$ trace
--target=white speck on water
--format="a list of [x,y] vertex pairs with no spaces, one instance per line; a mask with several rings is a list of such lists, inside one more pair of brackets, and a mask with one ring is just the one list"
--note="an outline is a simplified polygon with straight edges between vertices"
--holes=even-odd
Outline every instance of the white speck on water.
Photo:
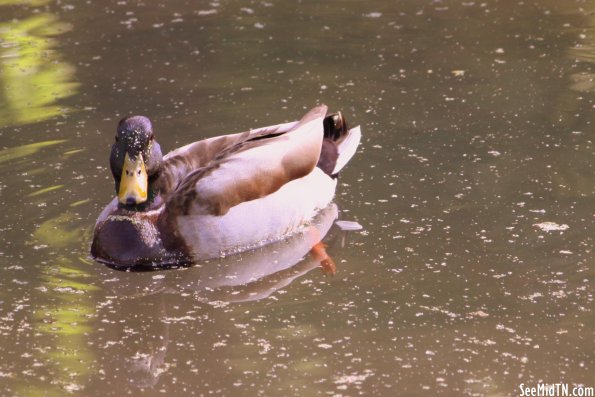
[[168,324],[182,322],[188,321],[192,321],[196,320],[196,318],[188,315],[180,317],[166,317],[163,319],[164,323]]
[[539,298],[543,296],[541,293],[537,292],[536,292],[532,294],[527,296],[521,296],[520,299],[524,300],[528,300],[534,303],[536,298]]
[[155,275],[151,278],[154,280],[158,280],[166,278],[165,277],[165,275],[161,274],[159,275]]
[[489,316],[489,314],[481,310],[479,310],[477,311],[468,313],[467,317],[477,317],[484,318]]
[[83,290],[79,290],[71,287],[57,287],[53,288],[53,291],[60,293],[69,293],[81,295],[85,293]]
[[364,380],[373,375],[373,372],[370,370],[365,370],[363,374],[359,374],[355,373],[349,375],[345,375],[336,377],[334,383],[338,385],[361,384]]
[[260,356],[261,355],[265,354],[270,351],[272,347],[270,343],[267,340],[263,339],[258,339],[258,345],[261,349],[259,352]]
[[481,340],[474,337],[471,337],[469,340],[471,343],[484,346],[491,346],[496,344],[496,342],[490,339]]
[[206,10],[199,10],[198,13],[199,16],[204,16],[216,14],[218,11],[215,9],[210,9]]
[[64,390],[71,393],[82,390],[82,386],[74,383],[70,383],[63,386]]
[[341,230],[346,231],[355,231],[362,230],[363,226],[357,222],[354,221],[338,220],[335,223]]
[[208,301],[207,304],[208,304],[215,308],[221,308],[225,307],[229,305],[229,302],[228,302],[217,300],[213,301]]
[[364,15],[365,17],[372,18],[379,18],[383,15],[382,14],[381,12],[371,12],[369,13]]
[[513,329],[509,327],[507,327],[502,324],[497,324],[496,329],[499,330],[504,330],[510,333],[514,333],[517,332]]
[[492,150],[487,153],[490,154],[494,156],[495,157],[500,156],[501,154],[500,152],[495,150]]
[[265,25],[259,22],[258,22],[254,24],[254,27],[258,29],[262,29],[266,26]]
[[532,225],[546,232],[555,231],[563,231],[569,229],[569,226],[566,224],[558,224],[554,222],[549,221],[538,223]]

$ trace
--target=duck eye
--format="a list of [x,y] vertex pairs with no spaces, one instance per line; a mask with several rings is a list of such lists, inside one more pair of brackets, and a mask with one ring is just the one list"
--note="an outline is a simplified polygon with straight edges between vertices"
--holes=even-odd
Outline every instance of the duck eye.
[[137,172],[137,176],[138,174],[140,177],[141,173],[141,170],[138,170]]

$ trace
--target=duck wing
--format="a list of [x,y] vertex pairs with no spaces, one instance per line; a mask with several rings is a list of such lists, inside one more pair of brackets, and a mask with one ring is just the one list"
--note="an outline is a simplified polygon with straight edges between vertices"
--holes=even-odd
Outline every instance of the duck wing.
[[328,108],[323,105],[311,109],[298,123],[280,125],[290,128],[270,127],[254,131],[217,138],[207,143],[210,148],[197,146],[188,149],[198,152],[197,159],[189,161],[198,165],[194,170],[185,176],[166,201],[168,210],[182,215],[197,214],[224,215],[231,208],[241,203],[264,197],[276,191],[288,182],[308,175],[315,167],[319,159],[324,132],[322,123]]
[[191,173],[207,165],[222,153],[239,144],[256,136],[281,133],[286,132],[293,128],[298,122],[290,122],[256,129],[244,132],[214,137],[195,142],[189,144],[169,152],[163,159],[162,169],[157,182],[160,192],[166,197],[176,190],[183,180]]

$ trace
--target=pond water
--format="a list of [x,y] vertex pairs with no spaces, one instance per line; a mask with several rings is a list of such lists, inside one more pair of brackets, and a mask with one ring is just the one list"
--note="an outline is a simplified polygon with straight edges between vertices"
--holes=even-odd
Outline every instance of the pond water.
[[[0,248],[0,386],[4,395],[162,395],[334,396],[520,395],[520,387],[555,382],[595,387],[594,240],[595,1],[298,1],[105,1],[0,0],[0,191],[2,244]],[[115,194],[107,161],[117,121],[128,113],[149,115],[164,151],[203,138],[296,119],[318,102],[340,111],[364,132],[360,150],[341,176],[336,201],[341,219],[361,223],[362,231],[343,231],[333,225],[324,241],[338,268],[334,276],[321,270],[298,239],[252,253],[182,269],[151,272],[120,272],[94,262],[88,255],[95,218]]]

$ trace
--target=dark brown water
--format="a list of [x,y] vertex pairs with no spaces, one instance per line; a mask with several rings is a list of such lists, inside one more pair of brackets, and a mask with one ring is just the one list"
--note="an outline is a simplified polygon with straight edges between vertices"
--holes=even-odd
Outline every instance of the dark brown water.
[[[73,2],[0,0],[0,201],[2,208],[0,259],[0,385],[3,395],[142,395],[335,396],[520,395],[520,387],[548,383],[595,386],[594,245],[595,225],[594,118],[595,1],[441,1],[163,2],[101,1]],[[325,275],[298,242],[281,243],[266,250],[179,270],[138,273],[117,272],[94,262],[87,257],[94,220],[114,194],[107,158],[118,119],[132,112],[151,116],[157,136],[166,151],[197,139],[295,119],[320,101],[342,112],[365,133],[360,151],[341,176],[337,199],[341,218],[359,222],[365,229],[346,233],[333,226],[326,239],[337,266],[336,276]]]

